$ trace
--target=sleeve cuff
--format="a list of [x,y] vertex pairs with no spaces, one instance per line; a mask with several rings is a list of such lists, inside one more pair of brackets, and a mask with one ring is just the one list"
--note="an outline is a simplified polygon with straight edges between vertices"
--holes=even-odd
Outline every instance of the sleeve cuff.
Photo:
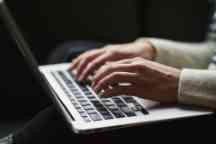
[[156,52],[156,56],[154,60],[159,63],[178,68],[183,64],[180,63],[184,63],[184,62],[182,58],[182,51],[179,50],[178,45],[177,45],[170,40],[161,39],[153,38],[147,38],[147,40],[151,43],[154,48]]
[[216,71],[204,70],[200,70],[184,69],[181,74],[179,84],[178,98],[178,102],[182,104],[189,104],[206,107],[216,109]]

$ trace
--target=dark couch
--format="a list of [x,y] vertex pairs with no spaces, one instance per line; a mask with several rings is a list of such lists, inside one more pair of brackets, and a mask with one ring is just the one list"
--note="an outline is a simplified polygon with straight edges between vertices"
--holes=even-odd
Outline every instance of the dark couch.
[[[73,40],[95,40],[110,43],[122,43],[132,41],[139,37],[147,36],[174,39],[174,40],[195,42],[204,40],[208,22],[210,5],[207,0],[165,0],[161,1],[155,0],[107,0],[109,1],[94,0],[89,1],[83,0],[64,0],[60,1],[46,0],[26,0],[22,1],[14,0],[7,0],[7,3],[11,10],[25,36],[38,60],[41,64],[45,64],[48,55],[55,47],[66,41]],[[3,63],[4,70],[1,71],[1,94],[0,109],[1,119],[22,120],[24,116],[28,116],[27,119],[36,113],[38,109],[34,109],[41,101],[41,96],[44,95],[42,91],[38,90],[38,85],[33,79],[29,77],[29,71],[23,68],[23,61],[21,57],[17,56],[17,52],[9,37],[4,35],[7,33],[1,25],[0,30],[1,55],[0,56]],[[46,104],[39,108],[41,109],[46,106]]]

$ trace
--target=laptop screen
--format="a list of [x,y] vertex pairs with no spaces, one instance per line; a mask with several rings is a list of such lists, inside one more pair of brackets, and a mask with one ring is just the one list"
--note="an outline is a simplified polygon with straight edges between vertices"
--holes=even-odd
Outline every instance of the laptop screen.
[[35,80],[29,68],[26,64],[26,62],[20,52],[17,45],[12,37],[9,32],[6,24],[1,17],[0,20],[0,41],[1,53],[0,51],[1,70],[0,74],[1,80],[1,93],[0,108],[1,118],[14,118],[26,116],[30,116],[34,114],[44,107],[48,103],[47,97],[42,90],[40,86]]

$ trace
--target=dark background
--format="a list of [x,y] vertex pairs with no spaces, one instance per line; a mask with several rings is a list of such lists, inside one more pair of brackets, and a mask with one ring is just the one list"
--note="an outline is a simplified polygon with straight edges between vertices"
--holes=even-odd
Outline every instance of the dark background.
[[[73,40],[95,40],[110,43],[122,43],[132,41],[141,36],[147,36],[174,39],[180,41],[196,42],[204,40],[208,22],[210,6],[207,0],[165,0],[161,1],[157,0],[92,0],[88,1],[84,0],[63,0],[59,1],[51,0],[7,0],[7,3],[18,23],[25,37],[30,44],[34,53],[41,64],[45,64],[47,57],[52,49],[66,41]],[[44,96],[40,90],[37,84],[32,78],[17,50],[4,28],[0,22],[0,42],[1,80],[0,109],[1,117],[11,118],[19,116],[26,116],[33,114],[42,107],[38,107],[39,103],[43,103]]]
[[155,0],[93,0],[89,1],[83,0],[62,0],[62,2],[50,0],[24,0],[21,2],[17,0],[6,0],[9,6],[25,34],[27,39],[31,43],[36,54],[41,62],[44,62],[48,52],[63,41],[78,39],[96,40],[108,42],[126,42],[131,41],[141,36],[149,36],[166,38],[184,41],[202,41],[204,38],[206,29],[209,7],[208,0],[165,0],[161,1]]

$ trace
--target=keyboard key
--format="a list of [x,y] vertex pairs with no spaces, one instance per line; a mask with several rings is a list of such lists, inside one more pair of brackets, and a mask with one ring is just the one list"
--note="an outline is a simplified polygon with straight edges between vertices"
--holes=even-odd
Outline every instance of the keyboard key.
[[84,105],[83,108],[86,109],[93,109],[91,105],[89,103],[88,105]]
[[85,86],[83,85],[79,88],[81,88],[83,92],[89,92],[88,88]]
[[149,113],[148,112],[144,107],[143,109],[143,105],[142,107],[133,97],[125,96],[127,97],[123,97],[123,98],[127,104],[129,104],[131,109],[133,110],[131,111],[138,112],[139,112],[139,111],[145,115]]
[[91,121],[88,116],[82,116],[82,118],[83,118],[85,122],[91,122]]
[[149,112],[139,104],[137,104],[135,105],[138,110],[139,111],[140,111],[145,115],[149,114]]
[[114,118],[110,115],[103,115],[104,119],[107,120],[113,119]]
[[124,114],[125,114],[129,117],[136,116],[136,114],[127,106],[129,105],[127,105],[119,98],[112,98],[113,100]]
[[136,100],[131,96],[124,96],[123,98],[126,102],[127,103],[136,103]]
[[82,118],[83,117],[88,117],[87,113],[85,111],[79,110],[81,111],[78,111]]
[[82,94],[78,91],[72,91],[72,92],[75,96],[80,95]]
[[72,83],[68,83],[68,87],[72,88],[70,89],[75,89],[76,88],[74,84],[71,82]]
[[105,120],[112,119],[113,119],[112,115],[110,113],[103,105],[104,104],[102,104],[98,101],[91,101],[94,106],[95,106],[98,111],[99,113],[100,111],[100,113],[103,117]]
[[73,107],[78,107],[79,105],[79,104],[75,102],[71,103],[75,106]]
[[71,92],[76,93],[74,92],[79,92],[77,88],[75,87],[69,87],[71,91]]
[[77,100],[81,103],[84,103],[89,102],[85,99],[81,99],[83,100]]
[[119,110],[118,109],[116,110],[112,109],[114,110],[111,110],[113,114],[114,114],[116,118],[122,118],[126,116]]
[[75,96],[78,101],[85,99],[82,95],[77,95]]
[[88,101],[84,99],[85,100],[82,99],[77,101],[79,101],[79,102],[82,106],[87,105],[90,103]]
[[72,103],[76,101],[75,100],[71,95],[70,100]]
[[92,96],[87,96],[89,100],[97,100],[96,97],[91,95]]
[[78,110],[81,110],[83,108],[79,106],[74,107]]
[[107,100],[102,100],[103,104],[107,105],[105,106],[113,105],[113,102],[111,100],[105,99]]
[[85,111],[84,111],[80,109],[81,110],[78,110],[79,113],[84,115],[85,113],[86,115]]
[[125,116],[113,102],[109,99],[103,99],[102,101],[103,103],[111,112],[116,118],[121,118],[125,117]]
[[93,113],[89,113],[90,118],[94,121],[98,121],[102,120],[100,116],[100,115],[95,112]]
[[84,92],[85,95],[91,95],[93,94],[89,91]]
[[96,109],[91,109],[93,108],[89,109],[85,109],[88,114],[97,112],[94,110]]
[[80,105],[77,103],[72,103],[76,109],[81,109]]

